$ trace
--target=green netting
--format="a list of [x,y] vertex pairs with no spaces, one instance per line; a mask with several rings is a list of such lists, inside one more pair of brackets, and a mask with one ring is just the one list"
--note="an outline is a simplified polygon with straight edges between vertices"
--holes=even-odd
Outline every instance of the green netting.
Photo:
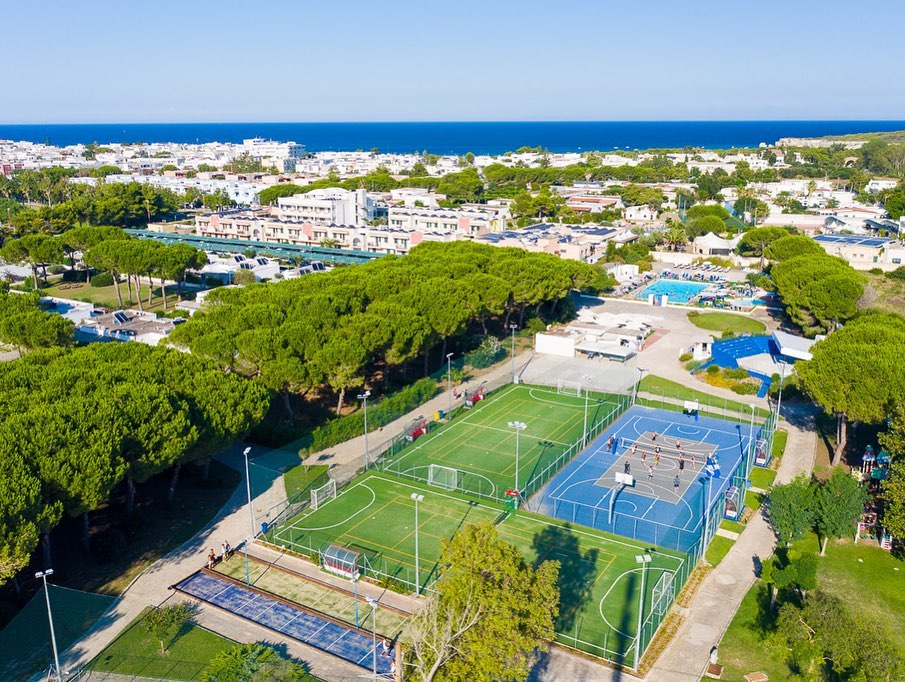
[[[53,659],[45,596],[42,588],[22,610],[0,633],[0,679],[7,680],[26,679],[32,675],[49,668]],[[49,584],[49,591],[58,650],[61,654],[79,640],[97,621],[104,612],[116,601],[115,597],[79,591]]]

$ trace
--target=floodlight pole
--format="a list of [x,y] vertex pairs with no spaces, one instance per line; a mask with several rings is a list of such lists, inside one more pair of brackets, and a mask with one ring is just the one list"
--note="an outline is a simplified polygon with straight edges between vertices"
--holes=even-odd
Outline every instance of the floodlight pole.
[[415,503],[415,524],[414,528],[415,546],[415,568],[416,594],[420,595],[421,584],[420,579],[419,543],[419,523],[418,518],[419,502],[423,501],[424,497],[422,494],[412,493],[411,496]]
[[359,400],[363,400],[364,420],[364,435],[365,457],[365,469],[370,468],[370,459],[368,441],[367,403],[367,399],[371,395],[369,390],[367,390],[357,396]]
[[776,412],[776,421],[775,426],[778,426],[780,415],[781,404],[782,396],[782,392],[784,387],[784,383],[786,376],[785,372],[787,367],[786,363],[781,363],[781,380],[777,403]]
[[513,384],[517,383],[516,378],[514,347],[515,332],[518,325],[514,324],[510,324],[511,336],[511,352],[512,374],[512,382]]
[[377,660],[376,637],[376,609],[379,601],[367,595],[366,600],[372,610],[372,659],[373,663],[372,665],[373,679],[377,680]]
[[647,370],[643,368],[637,367],[636,368],[639,374],[638,381],[633,386],[631,402],[632,406],[636,403],[638,388],[643,378],[644,374]]
[[56,678],[58,682],[62,682],[62,674],[60,665],[53,621],[47,580],[47,577],[53,575],[54,571],[51,567],[43,571],[35,573],[35,578],[41,578],[43,582],[47,608],[48,619],[52,645]]
[[652,558],[650,554],[635,555],[635,559],[642,567],[642,572],[641,589],[639,603],[639,610],[637,626],[635,649],[634,663],[633,670],[638,671],[641,655],[642,628],[643,626],[643,608],[645,593],[645,583],[647,564],[651,562]]
[[449,404],[447,419],[451,419],[452,405],[453,401],[451,385],[451,358],[453,355],[453,353],[448,353],[446,357],[447,361],[447,378],[448,382]]
[[357,590],[357,574],[353,574],[353,590],[355,606],[355,623],[356,631],[360,630],[359,629],[359,608]]
[[591,376],[587,374],[582,376],[586,383],[585,390],[584,415],[583,430],[583,445],[587,446],[588,436],[588,399]]
[[519,436],[521,431],[527,428],[527,426],[524,422],[516,421],[507,423],[509,427],[515,430],[516,438],[516,447],[515,451],[516,457],[515,480],[515,489],[517,493],[520,493],[519,482]]
[[245,469],[246,477],[248,505],[250,528],[250,533],[249,537],[245,543],[245,563],[246,585],[250,585],[249,560],[249,546],[255,535],[253,510],[249,470],[249,455],[252,447],[246,447],[243,452],[245,464]]
[[753,454],[754,450],[753,431],[754,419],[756,408],[755,404],[749,404],[751,411],[751,416],[749,424],[749,454],[751,454],[751,460],[749,461],[746,474],[750,474],[751,469],[753,466]]

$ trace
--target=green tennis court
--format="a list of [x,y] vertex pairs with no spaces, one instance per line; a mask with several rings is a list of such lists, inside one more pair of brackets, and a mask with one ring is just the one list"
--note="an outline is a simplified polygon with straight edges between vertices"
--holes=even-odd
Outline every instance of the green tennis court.
[[551,559],[560,561],[561,614],[557,622],[558,641],[584,651],[619,662],[632,655],[641,590],[640,569],[634,556],[648,552],[652,557],[645,580],[645,621],[653,607],[656,585],[664,573],[674,573],[673,591],[666,598],[670,605],[690,569],[682,553],[654,551],[642,544],[527,513],[505,514],[500,505],[477,502],[459,494],[372,471],[350,483],[335,497],[267,531],[266,541],[313,558],[319,549],[334,543],[364,553],[363,575],[377,581],[396,581],[401,588],[412,589],[415,584],[415,503],[411,494],[424,495],[418,506],[419,583],[426,588],[436,579],[441,542],[466,524],[489,520],[496,522],[500,536],[520,549],[530,563]]
[[[614,420],[625,406],[626,396],[592,393],[587,397],[559,392],[552,388],[519,384],[503,388],[448,423],[424,435],[382,464],[383,470],[411,479],[497,501],[505,500],[507,489],[519,489],[524,497],[530,496],[561,467],[579,452],[586,420],[589,431],[596,431],[601,423]],[[513,427],[517,422],[523,426],[520,430]]]

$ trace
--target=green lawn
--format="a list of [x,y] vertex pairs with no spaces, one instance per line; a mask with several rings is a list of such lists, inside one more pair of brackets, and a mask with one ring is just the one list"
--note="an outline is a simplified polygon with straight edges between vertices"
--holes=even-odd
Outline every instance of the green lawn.
[[716,534],[713,538],[705,554],[705,557],[708,563],[715,567],[720,563],[735,543],[734,540]]
[[775,433],[772,448],[772,458],[778,461],[782,459],[788,440],[788,432],[782,429],[777,429]]
[[720,523],[720,528],[731,531],[732,532],[739,533],[743,532],[745,526],[744,524],[726,519],[725,519]]
[[[554,558],[562,563],[560,582],[562,606],[557,627],[560,641],[597,655],[615,659],[629,654],[633,644],[641,582],[634,556],[650,549],[646,545],[523,512],[505,517],[499,505],[480,503],[458,494],[372,471],[347,485],[337,498],[268,531],[267,541],[308,556],[328,543],[336,543],[365,553],[372,570],[363,571],[367,577],[379,580],[386,574],[397,581],[399,590],[410,589],[415,577],[413,492],[425,496],[419,504],[419,580],[427,586],[436,578],[442,539],[452,537],[463,524],[494,520],[501,537],[517,546],[531,562]],[[656,550],[649,569],[645,601],[649,605],[654,584],[663,571],[689,571],[683,554]]]
[[765,490],[769,489],[772,485],[775,479],[777,474],[776,470],[757,467],[752,469],[750,476],[751,485],[758,488]]
[[759,509],[765,498],[763,494],[758,493],[748,490],[745,494],[745,506],[755,512]]
[[[668,398],[673,398],[679,400],[698,400],[702,407],[702,412],[706,411],[706,406],[711,406],[750,415],[751,408],[747,404],[735,401],[723,399],[716,397],[701,391],[689,388],[683,384],[654,375],[645,375],[640,383],[639,390],[658,396],[663,395]],[[765,409],[757,407],[755,414],[759,417],[767,417],[770,413]],[[651,406],[660,406],[654,399],[650,402]]]
[[[94,287],[84,283],[58,282],[40,291],[42,295],[90,302],[101,307],[116,309],[120,308],[117,297],[115,286]],[[157,285],[153,289],[153,305],[149,307],[147,303],[149,290],[147,284],[143,284],[141,288],[142,305],[146,311],[164,311],[161,288]],[[120,290],[123,301],[123,308],[138,308],[137,298],[133,295],[130,299],[126,283],[120,283]],[[176,286],[168,286],[167,295],[170,310],[178,299]]]
[[730,332],[739,334],[746,333],[761,333],[766,331],[766,326],[758,320],[743,316],[724,312],[712,312],[700,313],[690,312],[687,319],[697,327],[706,330],[720,332]]
[[200,674],[214,656],[233,646],[235,642],[190,623],[179,632],[165,654],[161,653],[159,643],[146,629],[142,621],[147,610],[131,624],[89,664],[89,670],[146,678],[176,680],[200,680]]
[[[902,615],[905,611],[905,591],[903,587],[905,563],[875,546],[854,543],[848,539],[829,543],[825,557],[819,558],[818,573],[818,589],[842,600],[850,611],[879,624],[901,651],[905,649],[905,630],[902,626]],[[764,671],[772,681],[794,679],[784,660],[786,652],[783,648],[771,645],[772,618],[763,618],[763,608],[769,601],[767,587],[759,580],[745,596],[738,611],[729,626],[719,646],[720,661],[725,667],[722,680],[741,682],[746,674],[756,671]],[[811,535],[796,545],[797,548],[816,553],[819,549],[817,538]]]
[[[415,443],[388,459],[382,466],[385,471],[426,482],[432,465],[443,467],[455,489],[497,501],[504,501],[506,489],[518,487],[528,497],[556,472],[550,466],[571,449],[571,455],[560,461],[560,465],[578,453],[584,422],[585,398],[561,394],[551,389],[521,384],[506,387],[448,423],[418,438]],[[612,397],[602,394],[591,396],[588,402],[588,426],[593,425],[609,415],[613,418],[618,415],[618,404]],[[515,431],[508,425],[513,422],[523,422],[527,428],[520,432],[517,444]]]

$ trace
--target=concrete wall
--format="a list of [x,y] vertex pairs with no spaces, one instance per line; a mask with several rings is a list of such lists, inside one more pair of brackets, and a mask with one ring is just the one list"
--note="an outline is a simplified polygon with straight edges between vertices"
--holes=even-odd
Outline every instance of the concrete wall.
[[535,352],[572,358],[575,354],[575,343],[573,338],[559,335],[541,333],[537,333],[535,337]]

